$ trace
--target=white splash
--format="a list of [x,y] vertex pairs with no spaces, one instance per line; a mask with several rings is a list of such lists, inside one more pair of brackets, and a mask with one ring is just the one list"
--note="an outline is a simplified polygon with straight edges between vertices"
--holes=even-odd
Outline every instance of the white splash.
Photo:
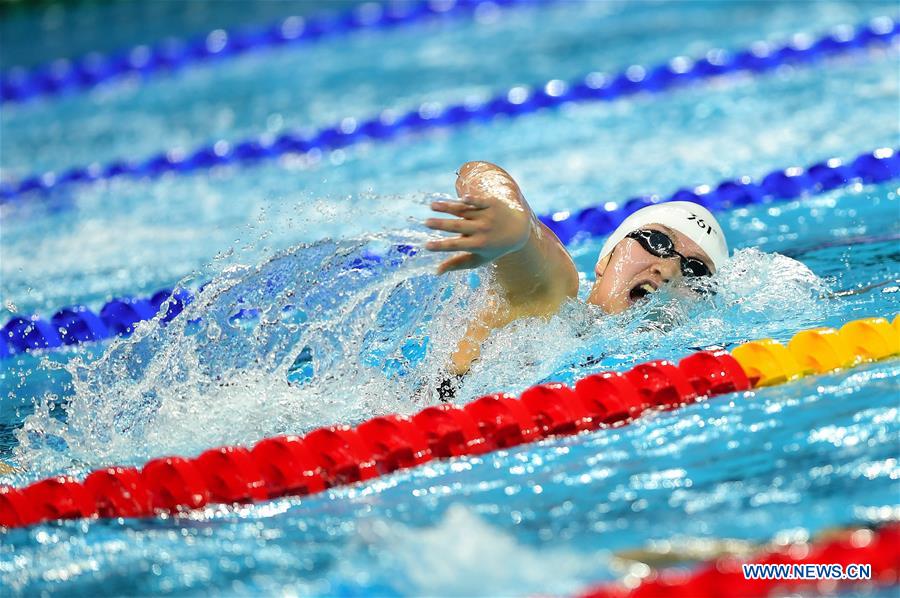
[[[413,528],[382,520],[363,520],[358,528],[359,540],[373,548],[369,552],[391,561],[388,570],[404,572],[409,595],[430,595],[437,591],[446,596],[497,596],[510,594],[510,588],[516,588],[515,595],[568,595],[584,589],[584,580],[595,577],[599,568],[598,564],[611,557],[608,553],[579,553],[570,549],[525,545],[502,529],[491,525],[467,507],[457,504],[449,507],[441,520],[433,527]],[[352,578],[354,573],[347,564],[342,574]]]
[[[100,359],[89,363],[76,359],[66,366],[73,378],[74,394],[68,399],[64,424],[51,416],[49,396],[17,433],[16,463],[27,468],[29,477],[65,471],[74,473],[109,464],[138,463],[163,454],[191,454],[221,444],[250,444],[263,437],[281,433],[301,433],[320,425],[358,422],[381,413],[410,413],[437,402],[436,392],[448,360],[481,293],[461,273],[437,278],[433,273],[440,256],[397,248],[422,243],[422,235],[407,233],[301,245],[251,266],[228,264],[180,315],[164,327],[157,320],[140,325],[131,338],[115,341]],[[710,281],[716,292],[699,296],[666,288],[623,315],[607,316],[581,302],[571,301],[552,319],[523,319],[493,333],[459,391],[457,402],[496,391],[518,391],[548,378],[570,381],[595,369],[620,369],[649,357],[679,356],[695,348],[738,341],[817,320],[827,309],[824,284],[799,262],[782,256],[743,249]]]

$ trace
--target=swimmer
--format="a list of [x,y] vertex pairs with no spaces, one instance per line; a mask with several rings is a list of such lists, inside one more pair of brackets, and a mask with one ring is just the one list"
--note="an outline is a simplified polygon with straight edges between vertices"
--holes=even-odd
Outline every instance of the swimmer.
[[[579,276],[571,256],[553,232],[539,220],[527,203],[514,179],[500,167],[486,162],[468,162],[460,168],[456,182],[458,201],[434,201],[430,209],[453,217],[429,218],[424,223],[429,229],[457,234],[451,237],[428,242],[425,247],[430,251],[454,253],[439,265],[437,274],[489,265],[495,282],[490,290],[486,307],[476,314],[451,357],[448,370],[459,379],[479,356],[481,345],[493,330],[525,317],[549,317],[556,313],[567,299],[578,297]],[[608,238],[601,250],[594,271],[596,278],[586,300],[611,315],[622,312],[666,284],[683,285],[693,278],[709,276],[729,257],[723,231],[711,213],[704,207],[690,202],[669,202],[644,208],[629,216]],[[455,385],[449,378],[441,384],[438,391],[442,401],[453,395]]]

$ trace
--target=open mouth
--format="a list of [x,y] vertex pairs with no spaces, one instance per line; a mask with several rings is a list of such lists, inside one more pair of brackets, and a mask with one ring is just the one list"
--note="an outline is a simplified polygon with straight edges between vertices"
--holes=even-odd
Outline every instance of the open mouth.
[[657,288],[652,282],[642,282],[631,289],[629,293],[629,298],[632,304],[645,298],[649,295],[657,290]]

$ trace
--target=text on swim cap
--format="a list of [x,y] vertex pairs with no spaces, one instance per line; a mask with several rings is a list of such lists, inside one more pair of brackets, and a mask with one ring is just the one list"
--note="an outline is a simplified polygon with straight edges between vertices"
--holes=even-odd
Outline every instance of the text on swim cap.
[[696,214],[692,213],[691,214],[688,220],[690,221],[694,221],[701,229],[706,230],[707,234],[713,234],[713,229],[711,225],[706,223],[703,218],[698,218]]

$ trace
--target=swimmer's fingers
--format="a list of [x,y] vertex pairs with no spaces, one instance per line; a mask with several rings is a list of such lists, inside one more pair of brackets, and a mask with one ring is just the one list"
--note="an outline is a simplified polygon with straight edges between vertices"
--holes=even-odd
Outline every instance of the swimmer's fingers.
[[439,275],[447,272],[475,268],[487,262],[487,258],[470,253],[462,253],[446,260],[439,265],[437,272]]
[[458,236],[444,239],[430,241],[425,244],[425,249],[437,252],[468,251],[481,245],[479,242],[468,236]]
[[492,207],[496,203],[497,199],[494,197],[484,196],[460,195],[460,201],[476,209],[484,209]]
[[458,219],[450,219],[430,218],[424,221],[424,225],[430,229],[462,234],[463,235],[470,235],[480,231],[481,225],[477,222],[472,220]]
[[470,217],[477,213],[478,209],[467,203],[460,201],[439,200],[432,202],[430,207],[433,211],[446,213],[461,217]]

